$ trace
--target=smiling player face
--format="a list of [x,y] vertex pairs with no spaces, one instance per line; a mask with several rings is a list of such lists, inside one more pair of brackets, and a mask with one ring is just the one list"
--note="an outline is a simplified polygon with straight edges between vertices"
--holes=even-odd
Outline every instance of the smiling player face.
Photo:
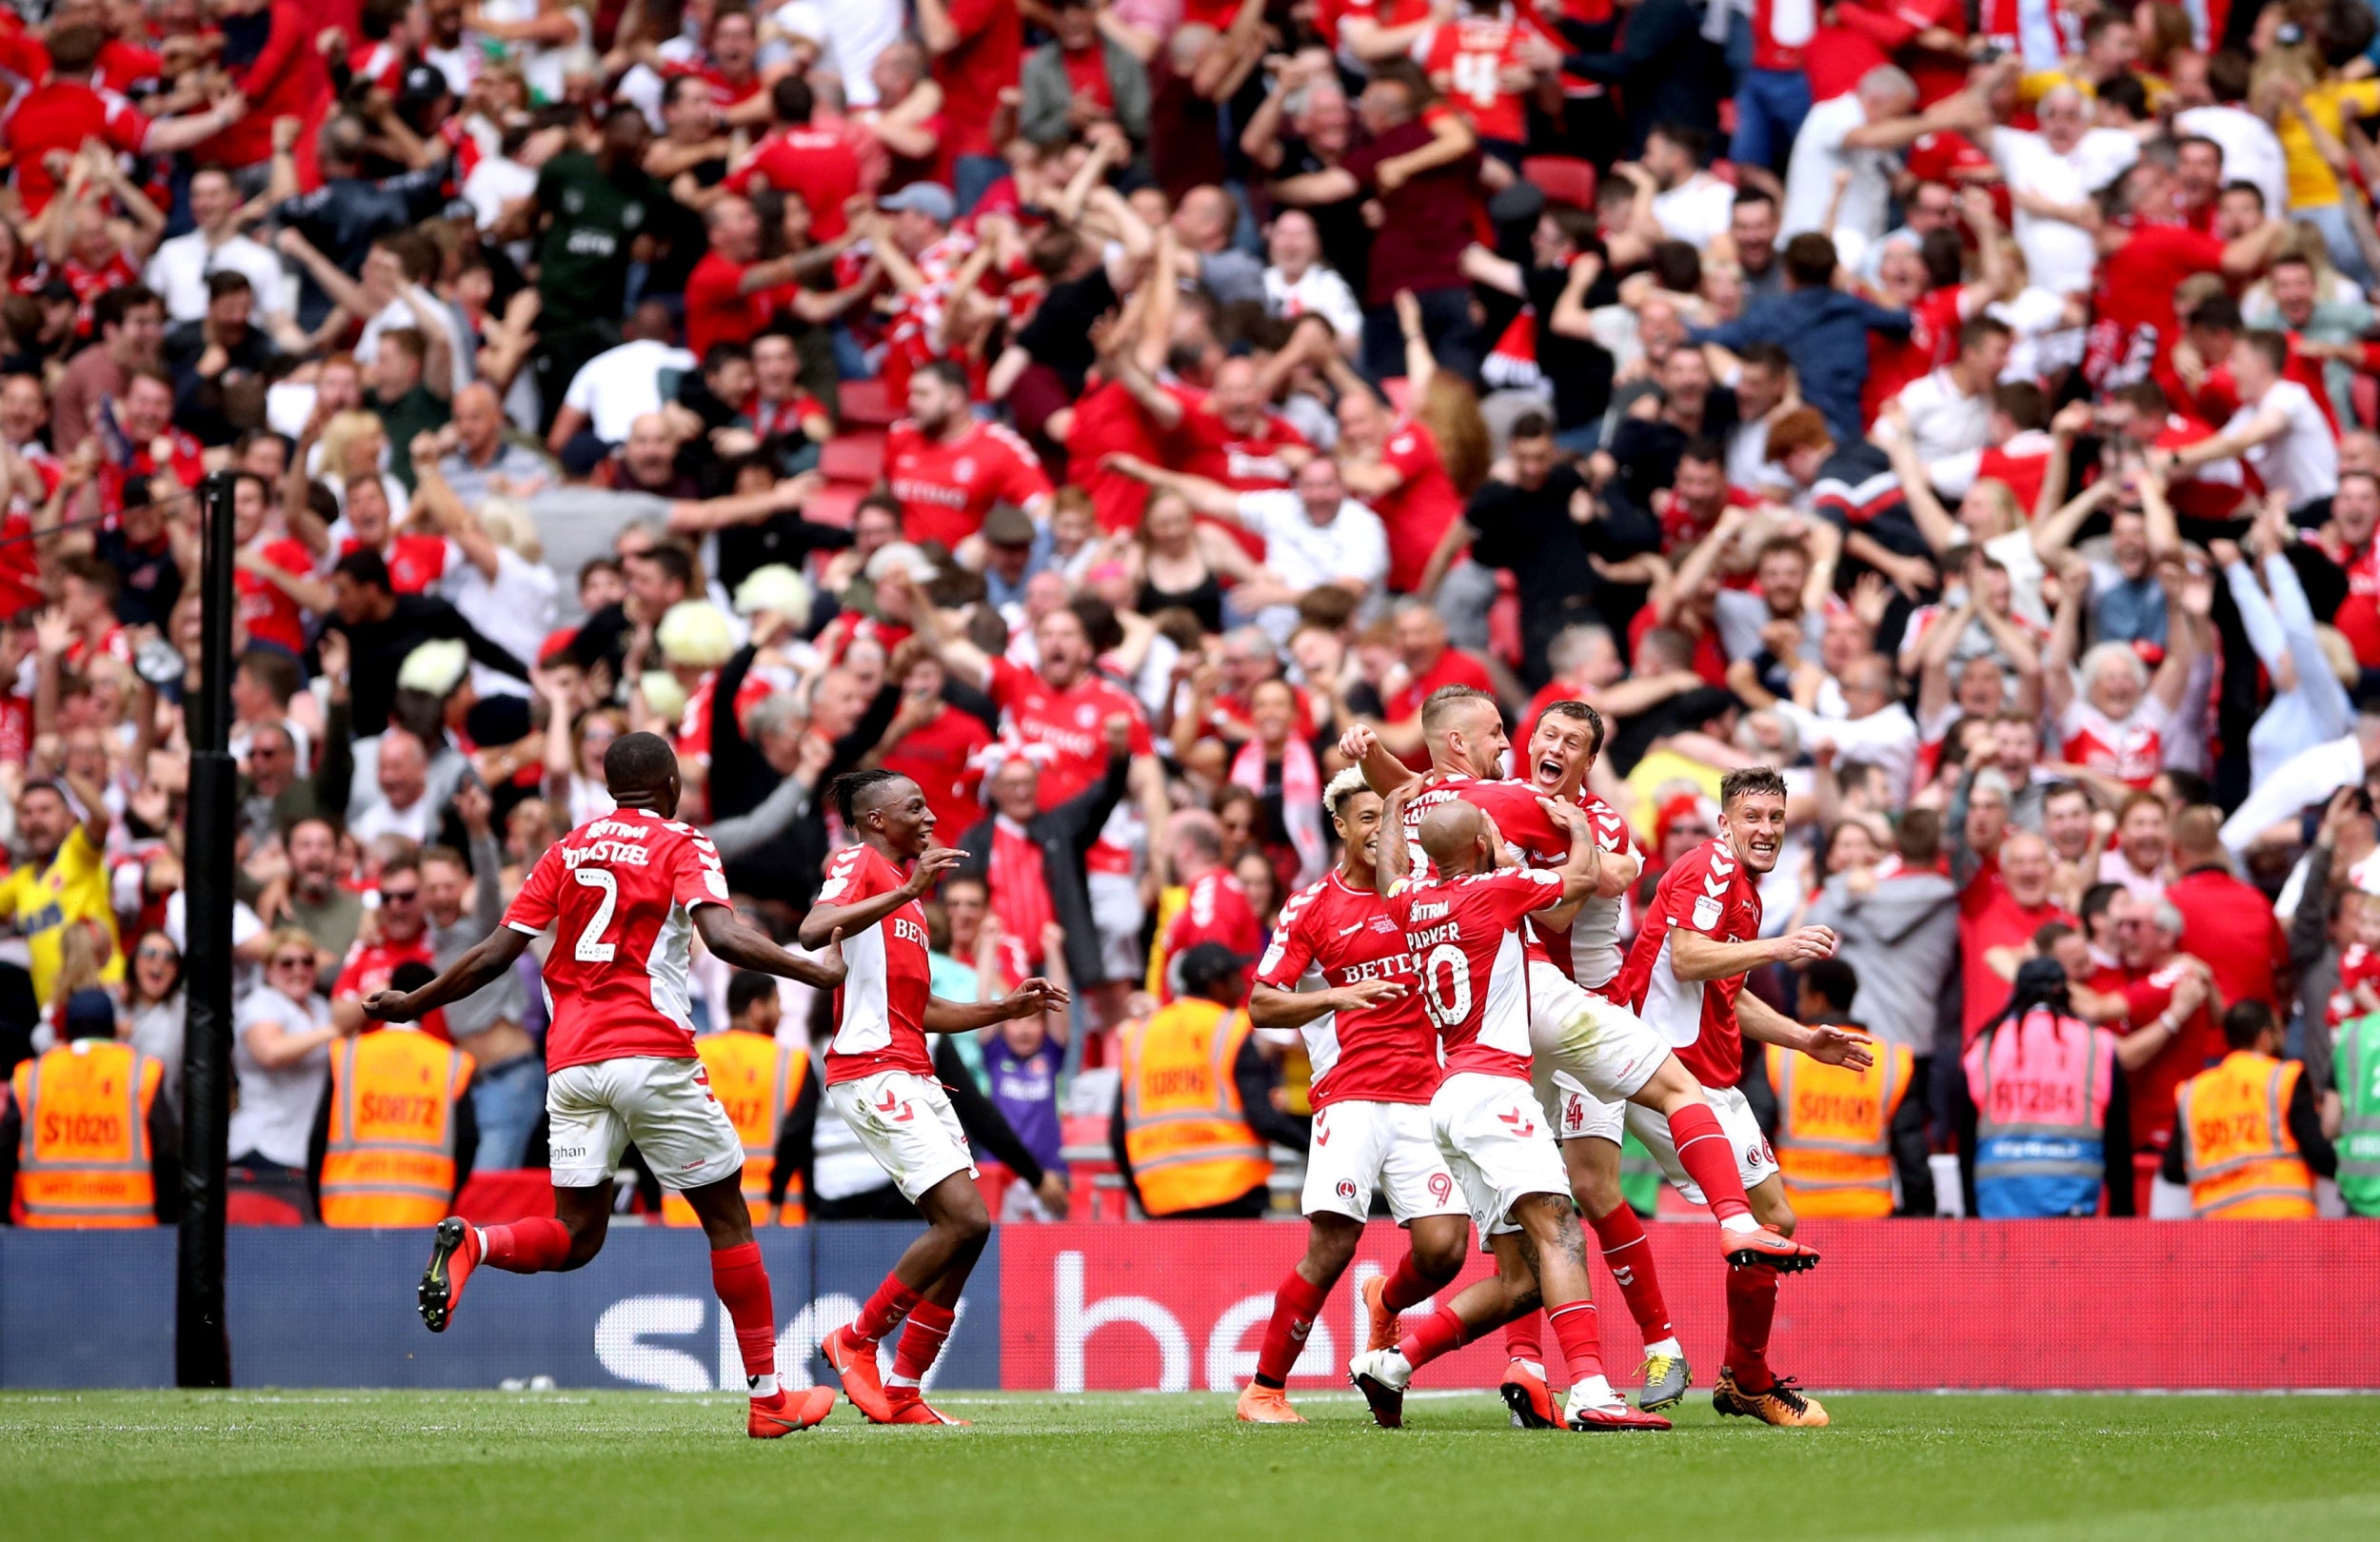
[[1780,854],[1786,827],[1785,799],[1770,793],[1743,793],[1726,806],[1720,816],[1720,831],[1742,864],[1754,873],[1765,874],[1773,870]]
[[1380,818],[1383,802],[1379,795],[1367,791],[1359,791],[1348,796],[1334,820],[1334,825],[1357,864],[1365,869],[1377,870]]
[[866,818],[877,825],[894,853],[902,859],[914,859],[927,850],[938,820],[917,784],[904,779],[889,786],[884,801],[870,810]]
[[1590,729],[1585,722],[1550,713],[1542,715],[1529,739],[1526,756],[1527,775],[1539,790],[1559,797],[1576,796],[1595,760]]

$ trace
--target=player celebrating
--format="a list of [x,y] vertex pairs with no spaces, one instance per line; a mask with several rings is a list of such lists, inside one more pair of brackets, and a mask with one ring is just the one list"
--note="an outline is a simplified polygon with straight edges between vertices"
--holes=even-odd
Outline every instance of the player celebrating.
[[[924,1034],[968,1032],[1067,1004],[1067,993],[1036,977],[999,1001],[960,1004],[930,996],[928,935],[920,899],[966,853],[931,844],[935,817],[917,782],[891,771],[870,770],[840,777],[831,789],[839,814],[860,841],[829,858],[824,885],[800,929],[804,946],[823,946],[837,937],[850,976],[835,998],[836,1028],[825,1057],[825,1097],[860,1141],[928,1222],[850,1325],[831,1333],[820,1348],[856,1408],[876,1424],[957,1424],[923,1401],[922,1386],[954,1325],[956,1303],[991,1229],[964,1133],[934,1069]],[[879,1379],[878,1346],[905,1319],[891,1375]]]
[[[1376,1187],[1385,1191],[1393,1218],[1410,1231],[1409,1250],[1391,1275],[1366,1281],[1363,1295],[1371,1319],[1368,1349],[1382,1350],[1396,1343],[1398,1315],[1453,1279],[1462,1268],[1467,1216],[1431,1131],[1427,1104],[1439,1080],[1435,1028],[1413,991],[1414,965],[1401,929],[1379,896],[1376,871],[1383,802],[1352,767],[1335,777],[1322,795],[1345,851],[1339,867],[1288,900],[1258,973],[1247,1009],[1257,1027],[1301,1028],[1315,1073],[1311,1096],[1316,1114],[1301,1206],[1310,1222],[1307,1254],[1279,1287],[1252,1381],[1240,1396],[1237,1417],[1247,1422],[1303,1423],[1284,1395],[1285,1379],[1331,1290],[1354,1257]],[[1299,991],[1298,983],[1319,975],[1321,988]]]
[[1387,1349],[1367,1349],[1352,1359],[1348,1373],[1383,1427],[1400,1426],[1403,1393],[1417,1368],[1543,1304],[1574,1374],[1564,1422],[1576,1431],[1668,1430],[1668,1420],[1630,1408],[1603,1377],[1583,1244],[1564,1169],[1531,1086],[1530,983],[1522,930],[1526,916],[1580,900],[1595,886],[1599,852],[1582,813],[1546,800],[1547,818],[1569,836],[1569,853],[1558,868],[1518,865],[1504,851],[1492,823],[1474,803],[1443,800],[1420,820],[1419,841],[1437,876],[1417,880],[1408,875],[1405,843],[1394,837],[1414,786],[1404,782],[1390,794],[1382,816],[1392,834],[1379,843],[1378,881],[1416,960],[1424,1008],[1440,1032],[1446,1072],[1429,1105],[1433,1135],[1497,1265],[1497,1274],[1467,1288]]
[[[1671,1043],[1703,1085],[1755,1214],[1766,1225],[1790,1235],[1795,1222],[1773,1156],[1745,1096],[1735,1087],[1742,1072],[1744,1038],[1796,1050],[1828,1063],[1862,1068],[1872,1061],[1865,1038],[1837,1028],[1796,1024],[1741,988],[1752,968],[1832,956],[1835,939],[1825,927],[1805,927],[1774,939],[1760,940],[1762,909],[1755,880],[1776,862],[1786,828],[1786,786],[1778,771],[1757,765],[1731,771],[1721,780],[1719,835],[1674,863],[1664,875],[1616,985],[1616,992]],[[1824,1426],[1828,1414],[1787,1378],[1771,1375],[1765,1354],[1779,1288],[1773,1273],[1737,1270],[1729,1275],[1727,1355],[1713,1400],[1719,1414],[1754,1416],[1775,1425]],[[1693,1199],[1710,1194],[1710,1179],[1683,1156],[1684,1131],[1639,1120],[1632,1108],[1627,1121],[1659,1162],[1670,1181]]]
[[[1669,1316],[1643,1224],[1619,1190],[1623,1113],[1632,1105],[1597,1098],[1571,1074],[1539,1059],[1536,1077],[1539,1097],[1555,1129],[1576,1201],[1597,1235],[1604,1259],[1639,1329],[1645,1352],[1637,1407],[1654,1413],[1683,1401],[1692,1374]],[[1523,755],[1529,781],[1539,793],[1559,802],[1577,803],[1587,816],[1601,854],[1597,888],[1578,906],[1567,931],[1536,928],[1551,961],[1592,996],[1608,1002],[1624,956],[1619,938],[1624,897],[1642,868],[1624,818],[1583,786],[1604,741],[1601,715],[1585,702],[1565,700],[1547,705],[1532,731]],[[1529,1427],[1550,1426],[1554,1414],[1541,1359],[1540,1319],[1532,1314],[1505,1329],[1508,1365],[1501,1390],[1517,1424]],[[1659,1122],[1649,1109],[1640,1118]]]
[[[1722,1253],[1732,1266],[1800,1271],[1817,1263],[1817,1253],[1755,1221],[1709,1098],[1667,1044],[1621,1003],[1587,993],[1554,961],[1543,939],[1576,927],[1577,900],[1552,907],[1524,931],[1532,1045],[1541,1072],[1548,1120],[1558,1123],[1559,1107],[1550,1096],[1557,1075],[1606,1102],[1637,1104],[1658,1117],[1702,1187],[1721,1226]],[[1420,716],[1432,770],[1418,781],[1360,724],[1342,736],[1341,750],[1361,764],[1375,788],[1402,787],[1411,802],[1403,822],[1408,844],[1429,811],[1458,801],[1480,807],[1525,864],[1552,868],[1566,860],[1567,838],[1561,823],[1544,811],[1559,806],[1527,782],[1497,779],[1508,741],[1493,697],[1472,687],[1449,686],[1431,694]],[[1524,1425],[1544,1422],[1547,1411],[1522,1388],[1507,1399]],[[1533,759],[1552,759],[1534,747],[1546,734],[1543,722],[1533,738]],[[1616,1236],[1629,1229],[1616,1220]]]
[[368,1018],[407,1022],[472,994],[506,974],[530,941],[552,925],[558,939],[542,970],[553,1008],[546,1048],[555,1216],[478,1229],[457,1216],[442,1220],[418,1293],[420,1313],[431,1332],[445,1332],[473,1270],[482,1264],[519,1274],[577,1270],[597,1255],[607,1235],[612,1171],[632,1139],[664,1187],[683,1193],[710,1240],[713,1284],[733,1323],[751,1398],[746,1429],[753,1438],[773,1438],[820,1423],[833,1408],[832,1391],[814,1387],[797,1402],[776,1380],[776,1327],[767,1276],[742,1191],[743,1141],[710,1089],[695,1047],[687,991],[691,934],[726,963],[832,989],[845,977],[841,960],[820,964],[788,953],[733,917],[717,850],[702,833],[674,819],[682,792],[678,763],[665,740],[643,731],[619,737],[605,753],[605,778],[617,811],[582,825],[544,853],[498,929],[418,991],[377,991],[363,1003]]

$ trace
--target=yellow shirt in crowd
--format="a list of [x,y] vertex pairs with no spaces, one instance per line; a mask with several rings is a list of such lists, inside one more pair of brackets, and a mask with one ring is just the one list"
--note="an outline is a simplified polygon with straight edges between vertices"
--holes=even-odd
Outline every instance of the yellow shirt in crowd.
[[81,823],[75,824],[47,868],[20,867],[0,880],[0,917],[14,918],[19,932],[29,939],[31,980],[36,1001],[47,1007],[62,960],[63,936],[68,925],[80,921],[94,924],[106,939],[108,954],[101,977],[110,982],[122,980],[124,963],[116,934],[104,855]]
[[[2312,135],[2296,114],[2283,111],[2275,128],[2286,160],[2291,210],[2335,206],[2341,198],[2337,177],[2316,148]],[[2350,81],[2328,80],[2304,91],[2304,112],[2332,137],[2343,141],[2343,119],[2350,114],[2358,119],[2380,114],[2380,79]]]

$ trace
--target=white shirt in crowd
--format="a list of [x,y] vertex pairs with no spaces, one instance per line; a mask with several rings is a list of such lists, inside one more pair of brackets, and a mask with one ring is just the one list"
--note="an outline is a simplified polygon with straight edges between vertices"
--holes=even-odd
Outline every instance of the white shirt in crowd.
[[234,1159],[252,1155],[291,1169],[304,1169],[315,1111],[328,1082],[328,1047],[319,1045],[294,1063],[278,1069],[265,1069],[248,1052],[246,1034],[254,1025],[270,1021],[288,1034],[307,1033],[330,1021],[331,1004],[319,994],[298,1002],[271,986],[259,986],[242,999],[235,1013],[233,1060],[239,1097],[228,1126],[228,1155]]
[[1827,211],[1835,197],[1835,172],[1848,171],[1853,179],[1843,191],[1835,229],[1854,234],[1863,247],[1884,235],[1892,188],[1889,171],[1899,162],[1877,149],[1845,149],[1844,137],[1868,123],[1867,111],[1855,91],[1815,105],[1806,116],[1792,151],[1781,221],[1781,240],[1825,227]]
[[[1895,702],[1859,719],[1824,715],[1789,701],[1780,701],[1775,709],[1793,724],[1806,748],[1821,741],[1836,745],[1841,761],[1858,761],[1878,766],[1886,772],[1896,807],[1909,799],[1920,737],[1916,722],[1903,704]],[[1820,707],[1827,704],[1822,694]]]
[[1989,388],[1970,394],[1962,391],[1949,368],[1937,368],[1904,386],[1897,398],[1908,416],[1909,433],[1920,460],[1930,462],[1982,449],[1989,444],[1991,398]]
[[384,797],[377,796],[350,820],[349,830],[360,844],[367,845],[371,840],[384,834],[398,834],[418,844],[427,844],[436,831],[436,814],[439,805],[426,792],[409,806],[401,810]]
[[1240,494],[1237,508],[1241,524],[1266,540],[1266,563],[1289,587],[1302,591],[1343,578],[1357,578],[1376,590],[1387,575],[1388,556],[1384,528],[1376,514],[1359,503],[1344,499],[1331,521],[1319,526],[1310,520],[1303,503],[1293,489],[1272,489]]
[[660,371],[667,368],[688,373],[699,367],[699,361],[691,351],[654,340],[633,340],[603,352],[583,366],[565,390],[564,405],[588,415],[595,437],[611,445],[625,443],[635,418],[660,410],[664,401]]
[[1679,185],[1656,195],[1651,211],[1666,237],[1704,249],[1730,227],[1735,188],[1707,171],[1697,171]]
[[[1991,151],[2012,189],[2029,192],[2062,206],[2082,206],[2138,159],[2138,143],[2130,132],[2114,129],[2089,129],[2064,155],[2053,149],[2041,133],[2005,128],[1993,129]],[[2030,214],[2019,208],[2014,216],[2013,234],[2026,260],[2031,283],[2060,296],[2092,288],[2097,262],[2094,237],[2083,227],[2065,221]]]
[[237,236],[210,248],[205,231],[193,230],[160,244],[143,273],[144,283],[164,299],[169,322],[197,321],[204,318],[208,304],[208,280],[215,271],[238,271],[248,278],[254,291],[253,318],[260,326],[266,316],[294,313],[294,287],[279,256],[247,236]]
[[2269,489],[2287,493],[2292,510],[2335,494],[2338,487],[2337,445],[2327,421],[2306,387],[2294,381],[2279,380],[2255,403],[2243,403],[2223,431],[2234,431],[2257,417],[2277,411],[2286,418],[2287,427],[2281,435],[2245,451],[2244,458]]
[[[458,392],[474,381],[475,351],[468,329],[454,308],[426,288],[416,287],[414,292],[444,325],[447,335],[452,390]],[[367,366],[376,360],[380,336],[389,329],[422,330],[421,319],[404,297],[398,297],[367,322],[352,351],[358,362]]]
[[[536,660],[556,620],[560,578],[549,566],[529,562],[507,546],[496,545],[498,574],[491,580],[453,544],[440,583],[441,592],[476,629],[518,659]],[[472,666],[473,683],[481,694],[529,695],[526,683],[475,662]]]
[[1271,316],[1289,318],[1313,312],[1324,316],[1339,338],[1361,337],[1362,310],[1345,279],[1335,270],[1319,263],[1310,266],[1302,276],[1292,282],[1279,267],[1267,267],[1262,273],[1265,308]]
[[2172,122],[2177,136],[2198,136],[2213,141],[2223,152],[2222,181],[2244,181],[2254,185],[2264,197],[2264,212],[2269,219],[2285,217],[2288,207],[2288,182],[2285,152],[2272,128],[2257,115],[2236,105],[2220,105],[2188,109],[2176,115]]

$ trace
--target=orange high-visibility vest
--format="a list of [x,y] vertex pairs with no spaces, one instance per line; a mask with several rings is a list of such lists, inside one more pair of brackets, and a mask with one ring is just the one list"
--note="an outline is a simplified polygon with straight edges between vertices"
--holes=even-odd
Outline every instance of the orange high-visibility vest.
[[10,1083],[22,1121],[15,1199],[20,1224],[31,1228],[130,1228],[154,1226],[156,1198],[147,1121],[163,1080],[164,1064],[122,1042],[86,1038],[61,1045],[14,1068]]
[[2282,1061],[2246,1050],[2233,1050],[2217,1065],[2189,1079],[2177,1091],[2176,1138],[2183,1140],[2194,1216],[2234,1219],[2308,1218],[2314,1217],[2313,1177],[2287,1123],[2287,1110],[2303,1067],[2300,1061]]
[[474,1058],[419,1031],[391,1027],[343,1039],[332,1049],[329,1128],[320,1184],[320,1209],[324,1224],[336,1227],[407,1227],[433,1225],[448,1213],[456,1185],[455,1110],[474,1070]]
[[[698,1038],[695,1045],[707,1073],[710,1087],[737,1131],[745,1152],[741,1187],[754,1226],[772,1224],[768,1191],[783,1118],[806,1070],[807,1051],[749,1031],[730,1030]],[[799,1225],[806,1222],[806,1206],[798,1173],[790,1177],[782,1209],[773,1217],[775,1224]],[[694,1210],[678,1191],[664,1189],[662,1214],[664,1224],[683,1227],[700,1224]]]
[[1914,1077],[1914,1056],[1909,1047],[1875,1041],[1874,1063],[1864,1071],[1822,1063],[1776,1045],[1767,1046],[1767,1069],[1778,1104],[1774,1144],[1778,1167],[1795,1209],[1799,1215],[1827,1217],[1879,1217],[1893,1215],[1891,1125]]
[[1141,1023],[1125,1025],[1118,1038],[1126,1151],[1145,1214],[1162,1216],[1225,1203],[1269,1181],[1272,1167],[1266,1144],[1247,1124],[1233,1075],[1234,1063],[1252,1028],[1246,1014],[1193,997],[1169,1003]]

